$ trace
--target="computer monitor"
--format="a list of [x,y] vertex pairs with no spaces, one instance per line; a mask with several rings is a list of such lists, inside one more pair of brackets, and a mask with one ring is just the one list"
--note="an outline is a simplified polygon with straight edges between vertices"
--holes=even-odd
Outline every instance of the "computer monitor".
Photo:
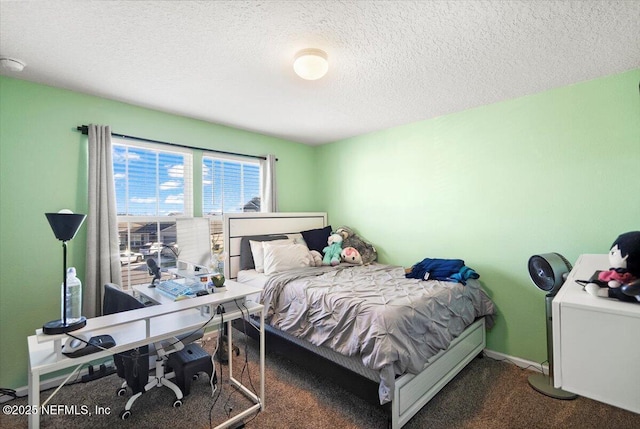
[[[203,268],[210,269],[212,253],[210,227],[209,219],[205,218],[178,218],[176,223],[177,243],[179,251],[178,256],[178,270],[187,270],[194,269],[196,272]],[[194,268],[189,268],[190,264]]]

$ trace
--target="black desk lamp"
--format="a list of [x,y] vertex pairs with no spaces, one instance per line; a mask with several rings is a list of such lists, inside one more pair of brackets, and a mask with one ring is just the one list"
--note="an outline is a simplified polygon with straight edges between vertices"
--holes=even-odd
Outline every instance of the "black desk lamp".
[[43,334],[59,334],[77,330],[86,325],[86,318],[82,315],[79,321],[71,322],[67,322],[67,307],[66,303],[67,287],[67,247],[66,242],[74,238],[74,237],[87,216],[83,214],[74,214],[67,210],[63,210],[57,213],[45,213],[56,238],[62,242],[63,252],[63,277],[64,293],[62,299],[63,308],[62,313],[62,319],[48,322],[43,326]]

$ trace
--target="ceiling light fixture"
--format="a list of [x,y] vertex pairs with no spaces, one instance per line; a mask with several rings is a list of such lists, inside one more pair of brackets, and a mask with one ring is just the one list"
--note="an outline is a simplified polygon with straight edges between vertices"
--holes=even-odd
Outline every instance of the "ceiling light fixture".
[[305,49],[300,51],[295,55],[293,67],[296,74],[300,77],[307,80],[316,80],[322,78],[328,71],[327,53],[319,49],[311,48],[309,49]]
[[24,69],[25,65],[24,63],[18,60],[10,58],[5,57],[1,57],[3,58],[0,58],[0,65],[1,67],[13,72],[20,72]]

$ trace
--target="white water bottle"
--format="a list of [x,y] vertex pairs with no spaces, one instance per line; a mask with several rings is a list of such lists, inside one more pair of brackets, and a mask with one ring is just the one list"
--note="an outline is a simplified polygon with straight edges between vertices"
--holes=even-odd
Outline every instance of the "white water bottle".
[[64,304],[66,301],[66,323],[73,323],[81,320],[82,306],[82,288],[81,281],[76,276],[76,271],[74,267],[69,267],[67,270],[67,276],[66,280],[67,284],[67,288],[66,297],[65,294],[64,283],[62,283],[61,290],[62,297],[61,302],[61,312],[62,318],[64,321]]

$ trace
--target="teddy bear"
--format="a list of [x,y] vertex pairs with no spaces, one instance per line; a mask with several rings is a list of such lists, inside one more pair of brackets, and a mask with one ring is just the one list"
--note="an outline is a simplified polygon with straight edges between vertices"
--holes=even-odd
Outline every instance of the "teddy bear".
[[346,263],[358,265],[363,265],[362,258],[358,250],[353,247],[346,247],[342,249],[341,256],[341,260]]
[[622,234],[614,241],[609,252],[609,261],[611,268],[606,271],[598,272],[598,282],[589,283],[584,287],[588,293],[595,296],[615,298],[624,301],[640,303],[640,231],[633,231]]
[[374,246],[360,238],[355,232],[346,226],[342,226],[335,231],[336,233],[341,235],[343,240],[342,248],[352,247],[359,252],[362,260],[362,264],[367,265],[373,262],[377,259],[377,252]]
[[332,233],[328,238],[328,245],[323,250],[324,255],[323,260],[323,265],[329,265],[334,266],[339,264],[341,255],[343,238],[340,234]]
[[310,264],[311,267],[319,267],[323,265],[323,256],[318,251],[314,250],[310,250],[309,252]]

